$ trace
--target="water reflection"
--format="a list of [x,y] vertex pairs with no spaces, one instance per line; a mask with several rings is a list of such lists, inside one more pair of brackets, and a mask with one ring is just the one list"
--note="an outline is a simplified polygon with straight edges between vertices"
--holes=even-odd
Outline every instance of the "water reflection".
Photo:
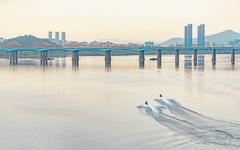
[[192,59],[192,55],[185,55],[184,58],[184,66],[185,72],[191,72],[192,70],[192,63],[193,63]]
[[48,61],[46,60],[41,60],[40,63],[41,66],[47,66],[48,65]]
[[212,65],[212,70],[215,71],[216,69],[216,65]]
[[231,70],[234,70],[235,69],[235,65],[233,63],[231,66]]
[[62,60],[61,63],[62,66],[60,67],[65,68],[66,66],[66,59],[64,58],[60,59]]
[[48,62],[48,66],[53,66],[53,60],[49,60]]
[[[73,145],[72,150],[87,149],[106,149],[106,145],[111,149],[122,149],[129,150],[136,149],[141,150],[162,148],[172,150],[188,140],[182,137],[176,140],[176,136],[171,136],[173,131],[150,120],[142,118],[134,108],[138,104],[143,103],[146,99],[150,99],[154,94],[159,93],[176,98],[190,110],[196,110],[204,114],[210,114],[215,117],[229,118],[231,120],[239,120],[239,79],[238,62],[234,72],[230,70],[230,63],[228,60],[229,65],[221,65],[227,62],[222,62],[218,63],[218,69],[215,73],[211,69],[211,55],[206,61],[205,71],[200,73],[194,70],[189,73],[184,73],[184,61],[180,62],[180,67],[175,70],[174,63],[174,55],[163,57],[164,62],[161,70],[157,70],[157,64],[145,61],[145,71],[139,71],[138,60],[138,56],[121,56],[113,58],[112,68],[105,68],[104,63],[104,57],[83,57],[80,62],[80,69],[78,65],[72,65],[72,61],[71,57],[66,58],[66,68],[62,68],[55,67],[56,60],[49,60],[47,66],[40,67],[39,58],[35,62],[27,61],[23,63],[21,58],[20,63],[24,64],[9,67],[9,60],[0,60],[1,84],[0,88],[1,98],[1,118],[0,129],[1,133],[0,138],[5,140],[0,140],[0,149],[32,149],[30,148],[50,150],[64,149],[66,145]],[[173,120],[176,124],[171,123],[169,124],[183,135],[187,135],[197,130],[197,138],[205,139],[218,137],[224,134],[213,131],[208,132],[208,128],[203,127],[211,124],[213,119],[199,122],[199,117],[193,120],[194,114],[188,111],[187,116],[177,113],[180,117]],[[190,146],[178,148],[181,149],[214,149],[206,144],[197,143],[195,146],[192,141]],[[172,120],[171,116],[159,122],[163,124]],[[157,102],[149,101],[149,104],[159,106]],[[187,121],[191,121],[195,126],[183,121]],[[172,113],[177,111],[180,109],[173,109]],[[60,67],[62,67],[62,61],[59,62]],[[184,117],[181,122],[178,118]],[[25,66],[28,62],[32,65]],[[168,111],[166,115],[172,115]],[[215,133],[209,136],[208,133]],[[197,65],[197,70],[201,67]]]
[[204,71],[205,61],[205,56],[203,55],[198,55],[197,60],[197,67],[199,71]]
[[74,71],[78,71],[79,69],[79,65],[72,65],[72,70]]
[[111,60],[105,60],[105,68],[111,68],[112,67]]
[[75,71],[79,70],[79,61],[72,61],[72,69]]
[[[100,67],[104,68],[104,63],[106,68],[120,68],[124,65],[128,65],[130,69],[146,69],[148,70],[152,68],[156,69],[159,68],[163,69],[168,68],[172,68],[173,65],[174,67],[174,60],[173,62],[174,55],[168,55],[170,56],[163,57],[164,62],[162,66],[160,66],[154,62],[155,63],[153,63],[149,61],[142,61],[136,60],[137,56],[123,56],[113,59],[117,61],[113,65],[111,61],[103,61],[102,57],[94,57],[92,58],[88,57],[84,58],[83,64],[83,68],[99,67],[99,69],[101,69]],[[175,60],[175,70],[177,71],[182,68],[182,64],[185,71],[186,72],[190,72],[194,70],[204,71],[206,67],[213,70],[220,69],[234,70],[239,68],[238,63],[234,65],[231,65],[231,60],[226,57],[228,55],[220,55],[218,60],[218,64],[216,65],[212,65],[211,61],[211,55],[205,55],[207,56],[202,55],[198,55],[197,60],[197,66],[193,66],[193,59],[192,55],[185,55],[183,59],[185,61],[177,63]],[[49,67],[64,68],[72,65],[73,68],[78,68],[79,66],[79,62],[77,61],[73,61],[70,56],[65,58],[57,58],[49,60],[32,59],[28,59],[22,58],[18,59],[17,64],[12,64],[10,63],[10,65],[32,66],[39,66],[39,65],[44,67],[47,66]],[[2,66],[7,64],[9,67],[9,62],[10,62],[12,62],[8,59],[3,60],[2,58],[0,66],[1,65]],[[96,58],[98,62],[94,63]],[[138,68],[136,64],[138,61]],[[128,59],[132,57],[134,59]],[[119,60],[117,59],[120,58]]]
[[111,72],[111,67],[105,67],[105,72]]
[[145,62],[143,61],[139,61],[139,69],[144,69],[145,67]]
[[60,63],[59,59],[56,59],[55,61],[55,65],[57,68],[60,67]]
[[203,55],[199,55],[197,58],[197,65],[203,67],[205,64],[205,56]]

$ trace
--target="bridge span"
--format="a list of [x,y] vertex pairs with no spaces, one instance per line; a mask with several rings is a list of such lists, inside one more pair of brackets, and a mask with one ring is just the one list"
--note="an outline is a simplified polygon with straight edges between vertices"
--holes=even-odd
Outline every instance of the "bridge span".
[[51,52],[71,52],[72,54],[72,62],[73,66],[78,66],[79,64],[80,51],[99,51],[104,52],[105,56],[105,67],[111,67],[112,56],[112,52],[115,51],[119,51],[119,50],[127,52],[128,51],[134,51],[138,52],[139,56],[139,67],[142,68],[144,67],[145,59],[145,52],[150,51],[156,51],[157,53],[156,60],[158,69],[159,68],[161,68],[162,64],[162,55],[165,54],[170,51],[175,54],[175,66],[179,68],[179,56],[182,54],[193,55],[193,62],[194,66],[197,66],[198,59],[198,55],[199,53],[203,54],[210,53],[212,54],[212,65],[214,66],[216,65],[217,55],[219,53],[226,53],[226,52],[231,54],[231,60],[230,60],[232,65],[235,65],[235,58],[236,52],[237,54],[240,49],[240,47],[202,47],[204,48],[194,47],[189,48],[183,47],[155,47],[149,48],[145,47],[135,48],[43,48],[40,47],[36,48],[0,48],[0,52],[4,52],[8,53],[8,58],[11,65],[16,65],[18,62],[19,56],[18,58],[18,53],[21,52],[27,52],[27,51],[39,53],[39,57],[40,61],[43,66],[47,65],[50,58],[49,59],[48,53]]

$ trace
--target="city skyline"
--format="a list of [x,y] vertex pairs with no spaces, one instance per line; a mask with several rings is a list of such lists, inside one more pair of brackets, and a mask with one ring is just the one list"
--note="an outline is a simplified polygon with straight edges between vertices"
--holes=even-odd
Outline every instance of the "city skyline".
[[[64,31],[68,33],[68,40],[84,41],[105,40],[117,41],[142,42],[150,40],[156,42],[164,41],[172,37],[183,37],[184,34],[182,28],[186,24],[192,23],[195,30],[198,24],[207,24],[206,35],[213,34],[227,29],[231,29],[239,32],[240,28],[240,22],[237,15],[240,11],[237,7],[240,3],[238,0],[214,0],[210,1],[204,0],[200,1],[182,0],[184,1],[173,0],[165,1],[157,0],[145,1],[147,0],[138,1],[134,0],[130,1],[125,0],[121,1],[111,0],[101,0],[103,1],[95,0],[88,1],[78,0],[69,0],[71,1],[61,0],[58,1],[54,0],[48,1],[44,0],[40,1],[34,0],[0,0],[0,17],[2,18],[0,32],[0,37],[10,38],[19,35],[31,34],[39,37],[46,38],[46,31]],[[197,31],[193,30],[193,37],[197,37]]]

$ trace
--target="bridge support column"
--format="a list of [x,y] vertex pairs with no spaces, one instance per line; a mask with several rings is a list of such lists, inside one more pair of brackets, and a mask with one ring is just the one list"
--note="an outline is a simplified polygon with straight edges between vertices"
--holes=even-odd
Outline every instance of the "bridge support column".
[[180,53],[180,50],[178,49],[176,49],[175,56],[175,67],[178,68],[179,68],[179,62],[180,58],[179,60]]
[[212,65],[215,66],[216,64],[216,49],[213,49],[212,52]]
[[197,66],[198,58],[198,50],[196,49],[194,49],[194,66]]
[[112,55],[111,50],[106,50],[105,53],[105,67],[107,68],[111,68],[111,63],[112,57],[111,59]]
[[41,64],[42,66],[46,66],[48,63],[48,51],[43,50],[45,51],[40,51],[40,58]]
[[159,68],[159,70],[162,66],[162,50],[160,49],[158,50],[157,51],[157,68]]
[[235,65],[235,49],[232,50],[231,59],[231,64],[234,65]]
[[142,49],[139,53],[139,68],[142,69],[144,68],[145,64],[145,51],[143,50]]
[[79,52],[77,49],[76,51],[72,51],[72,66],[74,67],[78,67],[79,65]]
[[18,62],[18,51],[16,50],[12,51],[10,51],[10,64],[12,65],[16,65]]

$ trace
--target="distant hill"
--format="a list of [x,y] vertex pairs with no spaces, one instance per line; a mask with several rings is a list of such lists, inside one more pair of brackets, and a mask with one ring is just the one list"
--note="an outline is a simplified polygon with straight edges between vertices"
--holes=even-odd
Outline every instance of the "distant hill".
[[[215,34],[207,36],[206,37],[206,42],[220,44],[224,44],[228,43],[233,40],[238,39],[240,39],[240,33],[234,32],[236,31],[229,30],[225,30],[225,31]],[[184,41],[184,39],[182,38],[174,38],[170,39],[160,44],[163,45],[168,45],[166,46],[175,45],[183,45]],[[194,45],[195,44],[197,43],[197,39],[195,37],[193,40]]]
[[236,39],[240,39],[240,33],[238,33],[234,31],[230,30],[227,30],[216,34],[214,34],[210,36],[206,36],[206,42],[212,42],[220,44],[230,43],[229,42]]
[[166,41],[161,43],[161,45],[172,46],[178,45],[182,45],[184,40],[183,38],[172,38]]
[[0,43],[1,47],[38,47],[42,46],[46,47],[57,46],[54,43],[47,39],[43,39],[35,37],[36,36],[28,35],[24,35],[26,36],[20,36],[15,38],[4,40],[1,44]]

